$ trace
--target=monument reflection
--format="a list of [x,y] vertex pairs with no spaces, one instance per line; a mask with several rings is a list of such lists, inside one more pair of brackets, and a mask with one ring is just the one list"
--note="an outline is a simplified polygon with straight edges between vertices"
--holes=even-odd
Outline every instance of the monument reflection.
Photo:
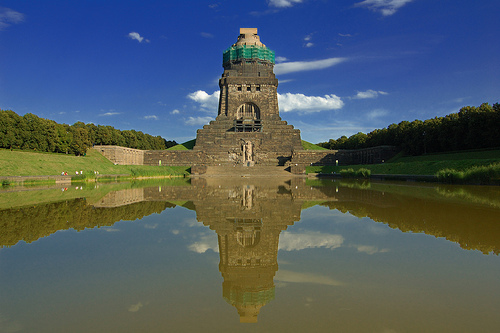
[[197,221],[207,226],[217,234],[220,259],[219,269],[223,278],[222,295],[225,300],[237,309],[241,322],[257,322],[259,313],[263,307],[275,298],[274,278],[278,269],[277,257],[280,233],[301,219],[302,209],[318,205],[360,217],[366,217],[404,232],[417,232],[445,238],[460,245],[463,249],[480,251],[484,254],[500,254],[500,226],[498,218],[500,210],[499,189],[492,187],[461,187],[421,184],[417,186],[402,184],[345,182],[330,180],[309,181],[303,178],[284,179],[274,178],[195,178],[185,186],[158,186],[127,189],[108,193],[90,204],[85,198],[0,210],[0,220],[2,224],[0,235],[0,247],[11,246],[22,240],[29,243],[60,230],[69,229],[81,230],[98,226],[110,226],[120,220],[133,220],[180,205],[196,212]]
[[278,269],[277,257],[280,233],[295,222],[300,220],[301,202],[292,199],[291,182],[279,184],[254,184],[250,185],[238,184],[222,187],[213,187],[205,199],[195,202],[198,221],[209,227],[217,233],[220,258],[219,269],[224,280],[222,286],[223,296],[226,301],[237,309],[241,322],[250,323],[256,322],[260,309],[275,298],[273,278]]
[[[278,269],[277,257],[280,233],[295,222],[300,220],[301,211],[304,200],[294,200],[293,189],[297,190],[305,186],[304,179],[286,180],[265,179],[254,181],[249,185],[248,180],[238,178],[230,180],[195,178],[189,187],[146,188],[142,192],[136,190],[110,194],[94,205],[100,207],[113,207],[120,203],[146,200],[177,201],[189,201],[196,212],[197,220],[217,233],[220,258],[219,269],[223,278],[222,291],[224,300],[236,308],[242,323],[256,323],[260,309],[275,298],[274,277]],[[321,190],[308,189],[321,196]],[[127,194],[133,196],[127,198]]]

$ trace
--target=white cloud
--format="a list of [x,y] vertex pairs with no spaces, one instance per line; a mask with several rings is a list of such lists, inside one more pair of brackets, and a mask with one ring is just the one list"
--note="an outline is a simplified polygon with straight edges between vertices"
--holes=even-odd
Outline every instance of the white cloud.
[[283,8],[287,7],[291,7],[295,4],[298,3],[302,3],[303,0],[269,0],[269,6]]
[[120,113],[121,112],[116,112],[113,110],[111,110],[111,111],[100,114],[98,115],[101,116],[110,116],[119,115]]
[[389,112],[387,110],[383,109],[376,109],[371,111],[366,114],[366,118],[371,120],[388,115]]
[[341,246],[344,240],[341,235],[327,234],[318,232],[294,233],[284,231],[280,237],[278,249],[287,251],[300,250],[308,248],[317,248],[322,247],[326,248],[333,249],[337,248]]
[[278,56],[275,58],[275,62],[278,63],[280,63],[288,60],[286,57]]
[[205,32],[201,32],[201,33],[200,35],[205,38],[213,38],[214,36],[213,34]]
[[305,37],[304,36],[304,40],[306,43],[305,42],[304,47],[308,48],[314,46],[314,43],[311,41],[312,39],[313,34],[312,33],[310,34]]
[[199,126],[207,124],[212,120],[214,120],[213,117],[208,116],[206,117],[189,117],[186,121],[185,119],[185,124],[188,125],[195,126]]
[[140,34],[136,32],[130,32],[128,35],[128,37],[134,40],[136,40],[140,43],[144,42],[143,41],[143,40],[147,43],[151,42],[147,39],[144,39],[144,37],[140,36]]
[[355,247],[358,251],[359,252],[365,253],[371,255],[378,253],[385,253],[389,252],[389,249],[379,249],[378,247],[365,245],[355,245],[352,247]]
[[337,96],[333,94],[329,95],[321,96],[307,96],[303,94],[298,94],[287,93],[283,94],[278,94],[278,102],[280,111],[285,112],[296,111],[306,113],[317,112],[325,110],[333,110],[342,108],[344,104],[342,100]]
[[180,114],[180,111],[176,109],[172,111],[171,114]]
[[20,23],[24,21],[24,14],[20,13],[8,8],[0,7],[0,30],[2,30],[8,27],[12,24],[16,24]]
[[379,96],[377,95],[388,95],[388,93],[383,91],[376,91],[369,89],[369,90],[362,92],[358,91],[356,95],[356,96],[352,97],[355,99],[364,99],[375,98]]
[[200,90],[197,91],[189,94],[187,97],[196,102],[200,104],[201,110],[216,114],[218,107],[219,98],[220,94],[220,91],[216,91],[210,95],[204,91]]
[[193,251],[197,253],[204,253],[209,250],[211,250],[217,253],[219,252],[218,242],[218,238],[217,235],[212,232],[210,232],[210,234],[200,237],[200,240],[188,246],[189,250]]
[[275,280],[280,282],[297,283],[308,283],[324,285],[335,286],[340,286],[344,284],[327,276],[316,274],[306,273],[302,273],[290,271],[279,269],[275,276]]
[[338,64],[347,60],[347,58],[330,58],[326,59],[313,61],[306,61],[288,62],[280,63],[275,65],[274,70],[275,74],[285,74],[295,72],[303,71],[316,70],[328,68]]
[[120,230],[116,228],[108,227],[101,227],[100,229],[107,232],[119,232]]
[[148,115],[143,117],[145,118],[143,119],[150,120],[158,120],[159,118],[158,116],[154,115]]
[[[285,112],[296,111],[306,113],[338,109],[342,108],[344,104],[340,97],[333,94],[322,96],[307,96],[303,94],[298,94],[287,93],[283,94],[278,94],[278,102],[281,111]],[[218,106],[220,92],[216,91],[211,94],[201,90],[189,94],[188,98],[196,102],[200,105],[200,110],[214,114],[216,114]],[[203,125],[214,118],[209,117],[189,117],[185,124],[192,125]]]
[[129,306],[129,307],[128,311],[131,312],[138,312],[143,306],[144,305],[140,302],[137,302],[139,303]]
[[365,0],[354,5],[357,7],[365,7],[373,11],[378,11],[382,13],[382,15],[387,16],[393,15],[396,11],[408,3],[412,2],[414,0]]

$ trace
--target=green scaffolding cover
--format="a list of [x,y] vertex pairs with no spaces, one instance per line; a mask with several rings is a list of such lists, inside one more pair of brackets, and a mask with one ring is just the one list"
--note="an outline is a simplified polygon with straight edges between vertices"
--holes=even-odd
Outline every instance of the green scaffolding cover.
[[225,50],[223,54],[223,62],[224,64],[230,61],[236,60],[247,59],[258,59],[268,61],[274,64],[275,60],[275,52],[265,47],[254,45],[236,45],[238,46],[233,46]]

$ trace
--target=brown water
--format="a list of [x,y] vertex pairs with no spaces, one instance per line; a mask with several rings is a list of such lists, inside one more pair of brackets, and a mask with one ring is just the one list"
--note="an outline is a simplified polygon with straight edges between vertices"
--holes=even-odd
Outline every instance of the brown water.
[[0,332],[385,332],[500,332],[500,187],[463,187],[408,183],[364,183],[332,181],[309,181],[299,178],[287,181],[246,179],[224,180],[214,179],[195,179],[190,183],[128,184],[0,192]]

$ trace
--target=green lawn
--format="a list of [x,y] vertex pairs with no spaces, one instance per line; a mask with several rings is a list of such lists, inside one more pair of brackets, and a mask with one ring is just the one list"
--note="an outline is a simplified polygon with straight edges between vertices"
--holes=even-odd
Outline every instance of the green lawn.
[[89,174],[96,170],[101,174],[123,174],[135,176],[176,175],[181,175],[188,174],[188,167],[148,166],[133,166],[115,165],[103,156],[98,151],[91,149],[88,150],[86,156],[78,156],[50,153],[44,153],[27,151],[0,149],[0,176],[30,176],[59,175],[63,172],[67,172],[70,175],[75,175],[75,171],[84,171],[84,174]]
[[167,150],[192,150],[196,142],[196,139],[194,139],[177,145],[169,148]]
[[325,148],[324,148],[309,142],[302,140],[302,146],[304,150],[329,150]]
[[326,166],[310,166],[306,167],[307,173],[339,173],[341,170],[351,168],[355,170],[362,168],[371,170],[371,174],[396,174],[427,175],[435,175],[439,170],[446,169],[453,169],[463,171],[476,166],[486,166],[500,162],[500,150],[489,150],[485,151],[476,151],[439,154],[406,157],[398,156],[386,163],[380,164],[356,165]]

